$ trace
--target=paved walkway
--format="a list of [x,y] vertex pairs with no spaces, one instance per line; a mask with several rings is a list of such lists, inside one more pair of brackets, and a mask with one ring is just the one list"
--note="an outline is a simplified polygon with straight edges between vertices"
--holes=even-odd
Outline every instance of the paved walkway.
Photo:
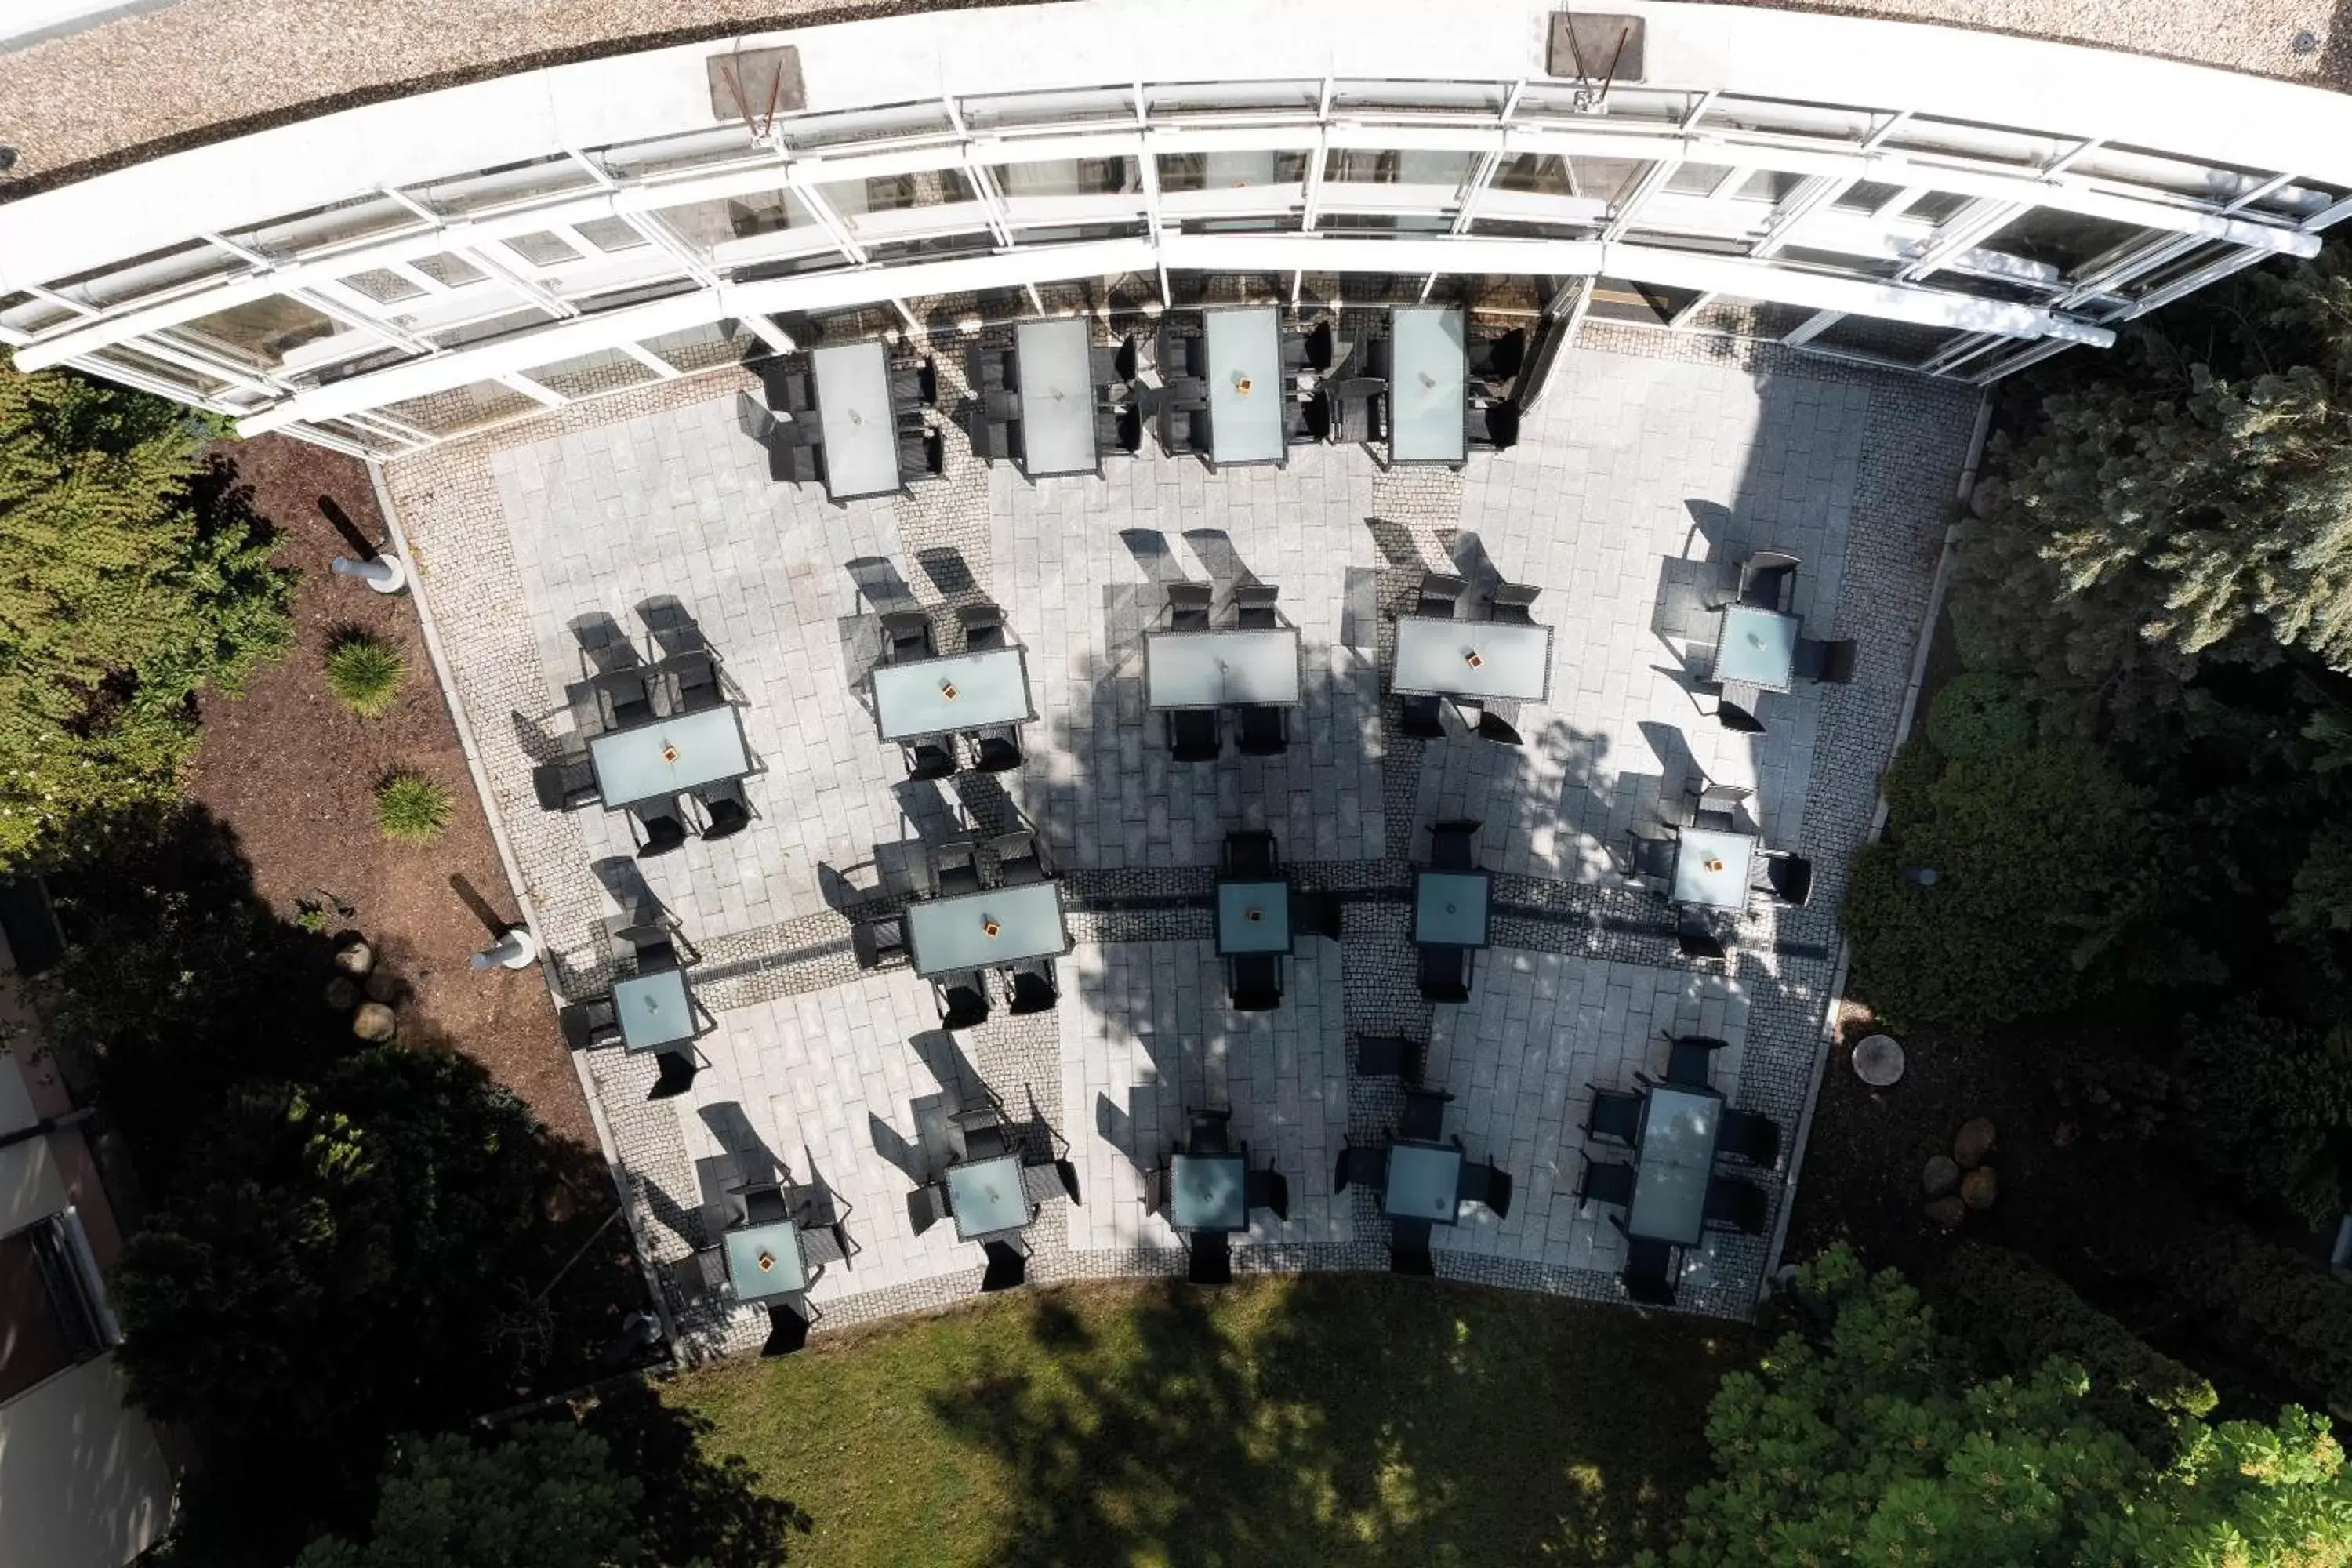
[[[1050,1205],[1033,1234],[1032,1279],[1182,1268],[1176,1236],[1141,1207],[1139,1173],[1180,1131],[1186,1105],[1231,1104],[1234,1134],[1289,1176],[1289,1222],[1265,1217],[1235,1252],[1237,1268],[1384,1268],[1387,1226],[1362,1194],[1330,1193],[1338,1149],[1390,1124],[1396,1091],[1351,1071],[1351,1034],[1427,1033],[1430,1079],[1455,1094],[1446,1128],[1514,1176],[1514,1207],[1439,1234],[1440,1272],[1546,1290],[1613,1298],[1621,1237],[1573,1202],[1588,1092],[1662,1067],[1661,1028],[1731,1039],[1717,1077],[1734,1102],[1796,1124],[1828,1007],[1843,863],[1867,826],[1973,405],[1963,390],[1723,342],[1591,327],[1517,448],[1452,472],[1381,469],[1357,447],[1303,450],[1284,468],[1209,470],[1194,460],[1111,459],[1105,478],[1028,480],[974,461],[951,430],[950,478],[907,497],[833,506],[818,489],[777,485],[737,422],[732,375],[636,391],[390,466],[389,480],[446,638],[461,701],[567,990],[605,984],[603,923],[620,898],[656,894],[700,952],[695,990],[718,1024],[690,1096],[648,1104],[652,1062],[599,1051],[590,1065],[657,1261],[687,1256],[724,1186],[782,1163],[842,1195],[858,1251],[814,1290],[832,1324],[953,1299],[976,1288],[981,1258],[944,1226],[915,1237],[904,1209],[932,1113],[980,1082],[1069,1145],[1084,1203]],[[637,867],[621,818],[538,810],[528,770],[557,745],[587,642],[619,633],[654,652],[688,621],[720,652],[761,763],[749,833]],[[1056,1012],[949,1036],[910,971],[858,972],[843,913],[901,901],[908,847],[961,814],[992,829],[1017,811],[1048,833],[1067,877],[1077,938]],[[899,598],[935,606],[992,596],[1028,653],[1038,718],[1018,773],[912,786],[875,731],[858,684],[877,652],[871,609]],[[1310,682],[1286,756],[1178,767],[1142,708],[1140,638],[1176,579],[1272,582],[1305,641]],[[1550,699],[1517,709],[1524,750],[1403,737],[1381,699],[1382,640],[1423,571],[1448,564],[1468,574],[1542,584],[1536,617],[1556,627]],[[1754,786],[1766,841],[1814,858],[1811,906],[1741,920],[1729,965],[1683,961],[1654,901],[1619,887],[1603,851],[1693,777]],[[1690,678],[1693,587],[1708,568],[1767,545],[1801,556],[1799,601],[1810,634],[1859,639],[1855,682],[1767,699],[1760,740],[1722,731]],[[1302,940],[1280,1011],[1240,1016],[1225,1005],[1208,899],[1223,833],[1270,828],[1299,880],[1343,899],[1345,942]],[[1478,817],[1499,908],[1469,1005],[1433,1009],[1416,994],[1406,899],[1430,821]],[[1753,1301],[1764,1247],[1735,1237],[1696,1254],[1685,1303],[1735,1314]],[[757,1342],[762,1315],[701,1323],[709,1343]]]

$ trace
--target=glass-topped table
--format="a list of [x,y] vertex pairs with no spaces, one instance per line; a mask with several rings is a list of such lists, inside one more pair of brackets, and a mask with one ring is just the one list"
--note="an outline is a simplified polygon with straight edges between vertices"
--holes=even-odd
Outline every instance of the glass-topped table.
[[1712,1173],[1722,1098],[1710,1090],[1656,1085],[1649,1089],[1637,1159],[1636,1178],[1626,1221],[1629,1234],[1688,1246],[1701,1240],[1707,1185]]
[[682,969],[672,967],[616,979],[611,994],[627,1053],[653,1050],[692,1039],[696,1032],[693,1010]]
[[1242,1154],[1203,1155],[1178,1153],[1171,1158],[1169,1195],[1171,1222],[1179,1229],[1238,1232],[1247,1229],[1245,1159]]
[[602,799],[609,810],[642,802],[667,801],[695,786],[743,776],[751,771],[736,708],[724,704],[685,714],[661,718],[597,736],[589,741],[589,757]]
[[1064,924],[1060,882],[1050,879],[1022,886],[995,889],[908,903],[902,921],[914,970],[925,976],[1004,965],[1026,959],[1066,955],[1074,945]]
[[1412,616],[1399,617],[1391,686],[1398,693],[1485,699],[1545,700],[1549,691],[1552,632],[1549,626],[1505,622],[1477,622]]
[[1097,467],[1092,371],[1087,322],[1076,320],[1019,322],[1015,330],[1015,356],[1020,400],[1024,468],[1031,477],[1094,472]]
[[1390,353],[1390,442],[1391,461],[1460,463],[1465,456],[1466,363],[1463,311],[1453,307],[1401,307],[1391,310]]
[[1398,1140],[1390,1144],[1384,1206],[1391,1216],[1448,1225],[1456,1224],[1463,1152],[1453,1144]]
[[1485,948],[1488,943],[1491,874],[1483,870],[1463,871],[1422,870],[1417,874],[1413,939],[1419,945]]
[[1217,952],[1220,956],[1266,952],[1287,953],[1294,950],[1289,917],[1290,885],[1283,879],[1220,880],[1217,886]]
[[1031,1223],[1032,1211],[1024,1183],[1021,1158],[1013,1152],[950,1166],[945,1176],[948,1202],[960,1240],[975,1240],[1019,1231]]
[[1722,612],[1713,674],[1717,681],[1750,684],[1765,689],[1784,692],[1790,690],[1801,622],[1795,616],[1745,605],[1732,605]]
[[808,1278],[799,1226],[789,1219],[732,1228],[723,1235],[723,1252],[730,1281],[738,1300],[754,1300],[772,1296],[793,1294],[807,1289]]
[[878,732],[883,740],[903,742],[1006,723],[1024,722],[1034,718],[1027,686],[1024,648],[1015,646],[877,666],[869,676]]
[[1149,630],[1144,633],[1147,705],[1154,710],[1242,706],[1291,706],[1300,702],[1300,642],[1296,626],[1267,628],[1227,628],[1201,631]]
[[1671,893],[1673,901],[1735,910],[1745,910],[1749,901],[1753,853],[1757,841],[1751,835],[1723,829],[1689,827],[1679,830]]
[[1220,465],[1281,460],[1286,453],[1282,405],[1287,394],[1281,373],[1276,312],[1271,306],[1210,310],[1202,313],[1212,458]]
[[811,354],[823,439],[823,454],[828,493],[835,501],[895,492],[903,488],[898,456],[896,411],[890,395],[887,363],[882,345],[872,341],[817,349]]

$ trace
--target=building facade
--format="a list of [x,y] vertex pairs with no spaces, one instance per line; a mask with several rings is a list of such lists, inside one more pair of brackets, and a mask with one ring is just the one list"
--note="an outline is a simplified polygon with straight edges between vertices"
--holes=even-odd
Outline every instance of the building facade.
[[2352,206],[2352,99],[2321,89],[2074,46],[1876,19],[1630,0],[1602,15],[1502,0],[1470,15],[1410,3],[1081,0],[850,22],[548,67],[342,111],[170,154],[0,205],[0,334],[23,369],[63,364],[353,452],[393,456],[596,395],[790,349],[838,311],[929,326],[1044,310],[1187,304],[1216,292],[1355,305],[1445,295],[1496,311],[1738,334],[1981,383],[2074,345],[2104,348],[2130,318],[2269,257],[2309,255]]

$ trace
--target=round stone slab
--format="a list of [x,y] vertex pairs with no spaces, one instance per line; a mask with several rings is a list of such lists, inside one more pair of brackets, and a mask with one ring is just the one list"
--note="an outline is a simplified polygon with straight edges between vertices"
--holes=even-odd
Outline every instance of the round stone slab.
[[1888,1035],[1872,1035],[1858,1043],[1853,1051],[1853,1067],[1858,1077],[1866,1084],[1876,1089],[1889,1087],[1901,1080],[1905,1068],[1904,1052],[1900,1044]]

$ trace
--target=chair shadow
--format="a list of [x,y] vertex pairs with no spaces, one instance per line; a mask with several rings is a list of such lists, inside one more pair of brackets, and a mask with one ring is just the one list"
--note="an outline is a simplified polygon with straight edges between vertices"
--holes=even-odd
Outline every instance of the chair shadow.
[[915,1185],[923,1185],[929,1178],[930,1166],[919,1145],[908,1142],[879,1116],[868,1111],[869,1139],[877,1152],[887,1163],[899,1171]]
[[670,911],[645,878],[638,862],[633,857],[611,856],[593,861],[590,868],[619,910],[633,924],[667,923]]
[[698,1114],[722,1149],[734,1158],[742,1181],[747,1184],[789,1177],[789,1167],[776,1155],[746,1115],[740,1102],[730,1100],[701,1106]]
[[708,637],[681,600],[674,595],[663,595],[647,597],[635,606],[635,613],[663,659],[706,649],[710,646]]
[[566,742],[572,738],[570,732],[560,733],[551,732],[541,721],[534,720],[518,710],[510,710],[510,721],[517,742],[530,763],[535,766],[560,760],[568,749]]
[[893,562],[885,557],[869,556],[856,558],[845,563],[845,569],[850,575],[859,595],[877,613],[915,607],[915,595]]
[[1164,531],[1153,529],[1132,528],[1120,531],[1119,539],[1143,573],[1148,582],[1163,585],[1189,581],[1170,547]]
[[917,552],[916,563],[940,597],[951,602],[982,595],[983,590],[961,552],[951,547],[929,547]]
[[1742,534],[1735,517],[1727,508],[1715,501],[1686,498],[1685,505],[1692,522],[1683,545],[1685,558],[1695,542],[1702,546],[1698,559],[1716,562],[1736,558],[1742,551]]
[[567,625],[589,667],[601,675],[640,667],[644,662],[641,654],[617,620],[606,611],[592,611],[574,617]]
[[1220,529],[1185,530],[1181,536],[1221,594],[1229,594],[1236,584],[1259,581],[1238,554],[1227,531]]
[[1429,569],[1427,561],[1410,530],[1401,523],[1375,517],[1370,517],[1365,520],[1387,568],[1391,571],[1420,573]]

